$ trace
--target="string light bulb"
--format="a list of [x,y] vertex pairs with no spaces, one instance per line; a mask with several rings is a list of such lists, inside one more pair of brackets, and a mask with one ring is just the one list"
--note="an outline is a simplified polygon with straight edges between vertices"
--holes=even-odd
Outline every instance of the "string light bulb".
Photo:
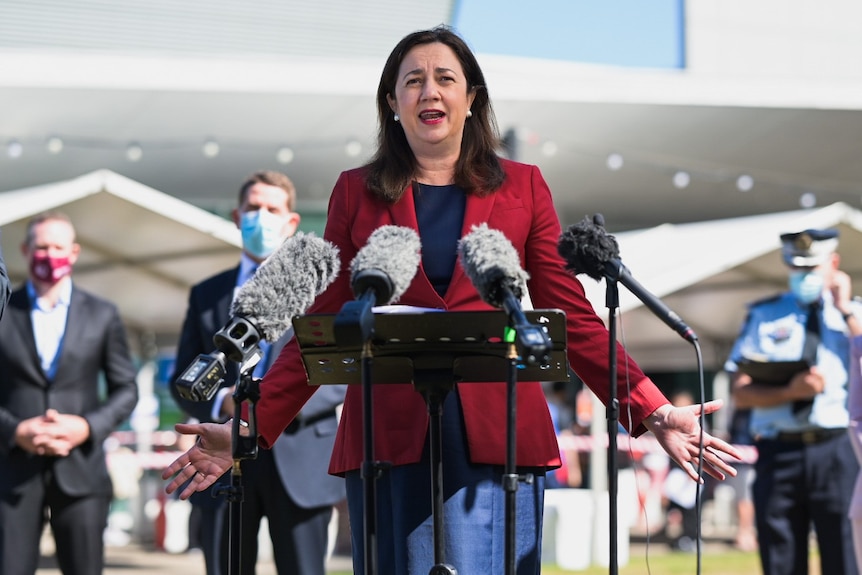
[[220,151],[220,147],[218,143],[213,139],[207,139],[204,143],[202,147],[202,152],[205,157],[210,158],[214,158],[219,155]]
[[46,148],[49,153],[53,154],[57,154],[61,152],[64,146],[63,140],[60,137],[54,136],[48,139],[46,143]]
[[362,151],[362,146],[360,142],[356,140],[351,140],[346,143],[345,149],[345,153],[350,157],[356,157],[360,155]]
[[682,171],[677,171],[673,176],[673,185],[678,189],[683,189],[687,188],[690,184],[691,178],[688,172]]
[[6,147],[6,152],[8,157],[12,159],[16,159],[21,157],[23,153],[23,146],[17,139],[12,139],[7,142]]
[[736,185],[737,189],[741,192],[748,192],[753,188],[754,182],[753,178],[750,175],[744,174],[738,177],[736,181]]
[[799,199],[799,204],[802,208],[806,209],[815,207],[817,204],[817,198],[815,193],[810,191],[802,194]]
[[126,150],[126,157],[128,161],[132,162],[136,162],[140,161],[143,155],[143,151],[142,147],[138,144],[133,142],[129,144]]
[[622,155],[618,153],[612,153],[607,156],[606,161],[606,165],[609,170],[614,171],[618,171],[623,167],[624,163],[624,159]]
[[293,161],[294,157],[294,151],[290,147],[284,146],[277,150],[276,154],[276,158],[279,163],[284,164],[289,164]]

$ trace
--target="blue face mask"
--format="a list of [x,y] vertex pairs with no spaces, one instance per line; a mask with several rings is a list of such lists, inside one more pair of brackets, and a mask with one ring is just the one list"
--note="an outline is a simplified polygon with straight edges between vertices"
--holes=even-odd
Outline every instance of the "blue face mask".
[[791,291],[800,303],[805,304],[810,304],[816,301],[820,298],[824,285],[824,279],[822,275],[815,271],[792,271],[789,277],[789,286]]
[[277,249],[284,239],[282,232],[285,223],[283,219],[265,210],[242,212],[240,220],[240,227],[243,245],[244,249],[250,254],[260,259],[264,259]]

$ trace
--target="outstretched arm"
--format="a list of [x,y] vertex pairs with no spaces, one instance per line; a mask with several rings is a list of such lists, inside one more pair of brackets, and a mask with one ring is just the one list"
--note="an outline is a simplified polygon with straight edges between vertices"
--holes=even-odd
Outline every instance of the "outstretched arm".
[[178,424],[174,427],[178,433],[198,436],[197,442],[163,471],[162,478],[170,481],[166,487],[166,493],[171,494],[188,481],[188,484],[179,495],[180,499],[186,500],[196,491],[204,491],[232,467],[232,427],[230,421],[223,424],[206,423],[200,424]]
[[[695,481],[699,480],[697,471],[698,467],[701,435],[701,427],[699,423],[701,404],[679,407],[667,404],[658,408],[644,421],[644,425],[652,432],[668,455]],[[735,476],[737,471],[722,458],[722,454],[741,460],[741,454],[730,444],[703,431],[703,471],[716,479],[723,480],[728,475]],[[704,413],[709,414],[719,409],[724,403],[720,400],[714,400],[703,404]]]

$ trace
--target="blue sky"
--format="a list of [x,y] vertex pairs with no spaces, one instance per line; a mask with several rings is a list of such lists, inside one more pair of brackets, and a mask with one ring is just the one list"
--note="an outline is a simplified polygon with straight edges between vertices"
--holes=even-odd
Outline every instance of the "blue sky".
[[636,67],[681,68],[685,66],[684,43],[684,0],[678,0],[525,0],[457,0],[452,24],[476,52],[596,63]]

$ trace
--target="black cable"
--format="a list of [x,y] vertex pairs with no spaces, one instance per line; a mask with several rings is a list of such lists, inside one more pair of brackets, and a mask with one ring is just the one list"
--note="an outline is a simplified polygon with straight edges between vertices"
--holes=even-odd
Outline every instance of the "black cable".
[[[696,575],[702,575],[702,507],[704,448],[705,418],[705,383],[702,353],[698,339],[696,338],[691,342],[694,346],[697,362],[697,370],[699,379],[700,409],[699,419],[700,435],[699,439],[697,472],[698,480],[695,502],[697,528],[696,533]],[[626,392],[628,396],[627,409],[628,422],[630,428],[632,419],[631,408],[631,385],[630,375],[626,368]],[[647,538],[645,559],[647,572],[651,574],[651,569],[649,563],[649,553],[651,537],[648,518],[646,517]],[[623,346],[625,349],[625,334],[622,328],[622,318],[620,313],[618,317],[620,337]],[[629,443],[629,455],[633,462],[634,456],[631,446],[631,437]]]

